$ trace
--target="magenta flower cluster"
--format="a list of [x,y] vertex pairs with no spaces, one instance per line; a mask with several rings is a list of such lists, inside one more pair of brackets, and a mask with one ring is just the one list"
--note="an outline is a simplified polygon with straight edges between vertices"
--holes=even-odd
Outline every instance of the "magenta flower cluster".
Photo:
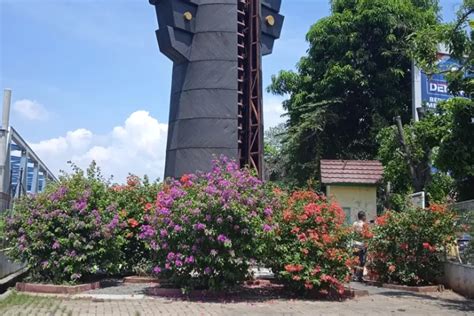
[[222,157],[214,162],[211,172],[194,175],[185,175],[179,180],[168,180],[157,196],[157,211],[150,216],[147,223],[157,234],[143,234],[139,236],[148,241],[150,248],[154,251],[156,259],[154,273],[174,281],[175,285],[185,287],[220,287],[234,284],[246,279],[251,258],[257,258],[257,249],[260,249],[261,236],[272,233],[274,226],[272,217],[274,208],[278,207],[274,193],[247,169],[241,169],[234,161]]
[[[47,193],[26,197],[16,203],[15,212],[8,220],[7,224],[6,235],[12,246],[8,253],[11,258],[28,264],[33,279],[43,282],[60,283],[76,283],[82,276],[94,274],[98,271],[110,271],[114,274],[114,260],[119,254],[115,236],[120,224],[117,216],[107,210],[98,211],[97,198],[91,196],[98,193],[93,190],[102,190],[105,186],[98,185],[92,186],[85,177],[75,176],[64,179]],[[152,236],[149,232],[145,236]]]

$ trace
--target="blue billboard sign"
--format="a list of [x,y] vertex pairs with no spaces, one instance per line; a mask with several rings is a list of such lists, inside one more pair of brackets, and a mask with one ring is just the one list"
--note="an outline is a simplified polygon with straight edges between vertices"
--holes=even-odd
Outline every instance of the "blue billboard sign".
[[[421,71],[421,98],[422,104],[430,108],[436,108],[437,104],[441,101],[449,99],[453,97],[453,95],[449,93],[447,80],[443,73],[430,75],[429,76]],[[438,62],[438,67],[441,72],[449,71],[454,68],[458,68],[460,66],[459,63],[448,55],[441,54]]]

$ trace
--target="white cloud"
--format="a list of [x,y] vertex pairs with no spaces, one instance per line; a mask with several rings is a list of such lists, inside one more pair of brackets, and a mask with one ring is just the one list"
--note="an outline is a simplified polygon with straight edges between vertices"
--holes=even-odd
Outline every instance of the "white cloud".
[[64,170],[69,171],[67,161],[71,160],[82,168],[86,168],[92,160],[96,161],[106,176],[114,175],[114,181],[123,182],[129,172],[141,176],[147,174],[152,179],[163,177],[167,131],[167,124],[160,123],[146,111],[138,111],[131,114],[126,120],[123,125],[114,127],[107,135],[98,135],[86,129],[79,129],[67,132],[65,136],[42,141],[31,146],[52,171]]
[[264,100],[263,104],[264,120],[264,125],[265,129],[276,126],[286,121],[286,118],[281,116],[286,113],[282,105],[284,98],[281,98],[273,96],[267,96]]
[[13,106],[14,111],[21,115],[24,118],[31,120],[44,120],[48,118],[48,113],[44,106],[36,101],[27,99],[23,99],[15,102]]
[[[129,172],[141,176],[146,174],[152,179],[163,177],[165,161],[166,146],[168,125],[160,122],[145,111],[136,111],[129,116],[123,124],[112,128],[110,132],[104,135],[96,134],[92,131],[82,128],[67,132],[64,136],[44,140],[30,145],[32,148],[51,170],[56,173],[60,170],[70,171],[67,161],[72,161],[84,170],[95,159],[105,176],[114,175],[114,181],[123,182]],[[274,97],[268,97],[264,104],[265,127],[270,128],[286,120],[280,116],[285,113],[281,104],[282,100]]]

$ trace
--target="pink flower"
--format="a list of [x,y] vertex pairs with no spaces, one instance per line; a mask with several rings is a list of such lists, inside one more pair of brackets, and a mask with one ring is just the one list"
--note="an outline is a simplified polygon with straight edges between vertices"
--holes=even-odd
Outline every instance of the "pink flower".
[[198,223],[194,225],[194,229],[199,230],[204,230],[206,229],[206,225],[202,223]]
[[263,224],[263,229],[265,232],[269,232],[273,229],[270,225],[266,224],[264,226]]
[[266,208],[264,211],[264,215],[267,217],[269,217],[273,215],[273,210],[270,208]]
[[225,243],[229,241],[229,240],[225,235],[221,234],[217,237],[217,240],[222,243]]
[[176,256],[175,253],[171,252],[169,254],[168,252],[167,259],[167,260],[171,261],[175,259]]

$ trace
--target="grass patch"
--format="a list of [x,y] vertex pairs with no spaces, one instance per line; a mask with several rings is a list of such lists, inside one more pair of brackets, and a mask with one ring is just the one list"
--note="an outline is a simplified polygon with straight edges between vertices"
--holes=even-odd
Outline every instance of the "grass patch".
[[[5,299],[0,301],[0,315],[4,314],[8,311],[15,311],[16,309],[18,315],[34,315],[36,311],[43,310],[41,311],[55,315],[59,311],[60,307],[60,301],[54,298],[50,297],[45,297],[35,296],[14,292]],[[61,314],[72,315],[72,312],[66,310],[65,305],[61,310]]]

